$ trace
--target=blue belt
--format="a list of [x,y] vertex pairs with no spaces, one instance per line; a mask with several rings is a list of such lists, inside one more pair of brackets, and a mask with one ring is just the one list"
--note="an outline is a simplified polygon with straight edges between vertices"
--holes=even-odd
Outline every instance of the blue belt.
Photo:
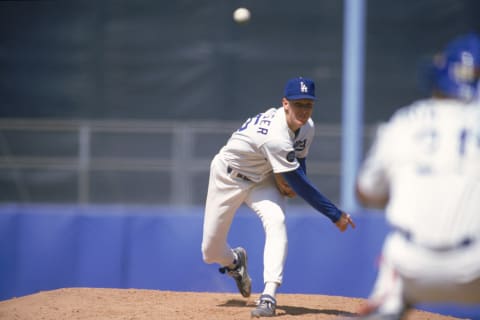
[[396,228],[397,231],[408,241],[415,244],[430,250],[438,252],[445,252],[459,249],[464,248],[469,246],[475,242],[475,239],[471,238],[472,237],[467,237],[456,243],[457,244],[442,246],[433,246],[425,245],[417,243],[411,233],[411,232]]

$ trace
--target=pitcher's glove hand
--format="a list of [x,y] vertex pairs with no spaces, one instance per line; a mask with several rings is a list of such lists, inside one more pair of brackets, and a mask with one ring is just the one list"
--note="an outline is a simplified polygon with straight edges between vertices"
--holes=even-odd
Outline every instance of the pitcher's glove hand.
[[274,175],[277,188],[281,194],[290,198],[292,198],[296,196],[296,194],[294,191],[285,180],[282,175],[283,174],[275,173]]

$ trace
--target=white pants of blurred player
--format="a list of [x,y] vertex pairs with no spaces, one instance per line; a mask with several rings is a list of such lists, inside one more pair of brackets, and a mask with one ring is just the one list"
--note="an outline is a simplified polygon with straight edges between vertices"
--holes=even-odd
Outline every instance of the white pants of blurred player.
[[416,303],[433,302],[447,302],[465,304],[480,304],[480,241],[476,241],[468,245],[448,250],[437,251],[417,246],[399,233],[392,233],[387,238],[384,245],[382,258],[379,273],[370,300],[374,306],[379,306],[378,311],[383,314],[399,314],[408,304],[413,307]]
[[234,258],[231,248],[227,241],[227,237],[235,214],[238,208],[244,203],[258,215],[262,222],[265,233],[264,262],[264,282],[271,282],[282,283],[284,265],[287,252],[287,236],[284,210],[286,201],[276,187],[273,175],[269,176],[259,183],[244,180],[227,173],[228,164],[222,159],[221,155],[216,155],[211,162],[209,184],[204,217],[202,250],[203,258],[206,263],[217,263],[223,266],[231,264]]

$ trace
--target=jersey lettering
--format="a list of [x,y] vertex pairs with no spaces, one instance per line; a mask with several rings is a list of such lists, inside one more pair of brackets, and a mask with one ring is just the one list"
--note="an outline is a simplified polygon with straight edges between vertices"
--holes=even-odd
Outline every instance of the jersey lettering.
[[248,126],[252,120],[252,118],[248,118],[238,130],[240,132],[246,129],[247,129]]
[[268,130],[267,128],[259,127],[257,131],[257,133],[264,134],[264,135],[268,134]]
[[275,112],[271,112],[266,114],[262,113],[259,114],[252,118],[248,118],[238,130],[240,132],[246,130],[252,122],[254,118],[255,120],[253,123],[254,126],[258,126],[256,132],[260,134],[266,135],[268,134],[268,130],[275,115]]
[[459,150],[460,155],[464,155],[465,153],[465,147],[468,134],[468,132],[464,127],[461,131],[460,135]]
[[256,119],[254,123],[254,125],[257,125],[259,120],[263,114],[264,113],[260,113],[256,116],[255,120]]
[[480,151],[480,131],[475,137],[475,133],[470,130],[463,128],[460,133],[459,140],[459,148],[458,150],[460,155],[466,155],[469,150],[470,152],[475,148],[479,149]]
[[425,129],[419,133],[415,137],[419,145],[421,150],[425,153],[434,153],[438,147],[438,135],[435,129]]
[[[442,140],[444,140],[435,129],[428,129],[416,136],[420,148],[419,151],[425,156],[421,157],[422,160],[417,165],[417,172],[424,174],[427,173],[429,174],[434,172],[433,170],[432,163],[442,147]],[[463,128],[458,131],[457,138],[457,146],[449,156],[456,159],[459,166],[461,166],[462,159],[466,157],[473,152],[480,152],[480,133],[475,134],[472,129]]]

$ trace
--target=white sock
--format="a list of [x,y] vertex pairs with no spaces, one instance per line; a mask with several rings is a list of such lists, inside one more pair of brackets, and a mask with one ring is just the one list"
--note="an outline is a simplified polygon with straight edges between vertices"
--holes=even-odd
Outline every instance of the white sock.
[[265,283],[265,287],[263,293],[271,296],[275,298],[277,287],[278,289],[279,284],[275,282],[267,282]]

